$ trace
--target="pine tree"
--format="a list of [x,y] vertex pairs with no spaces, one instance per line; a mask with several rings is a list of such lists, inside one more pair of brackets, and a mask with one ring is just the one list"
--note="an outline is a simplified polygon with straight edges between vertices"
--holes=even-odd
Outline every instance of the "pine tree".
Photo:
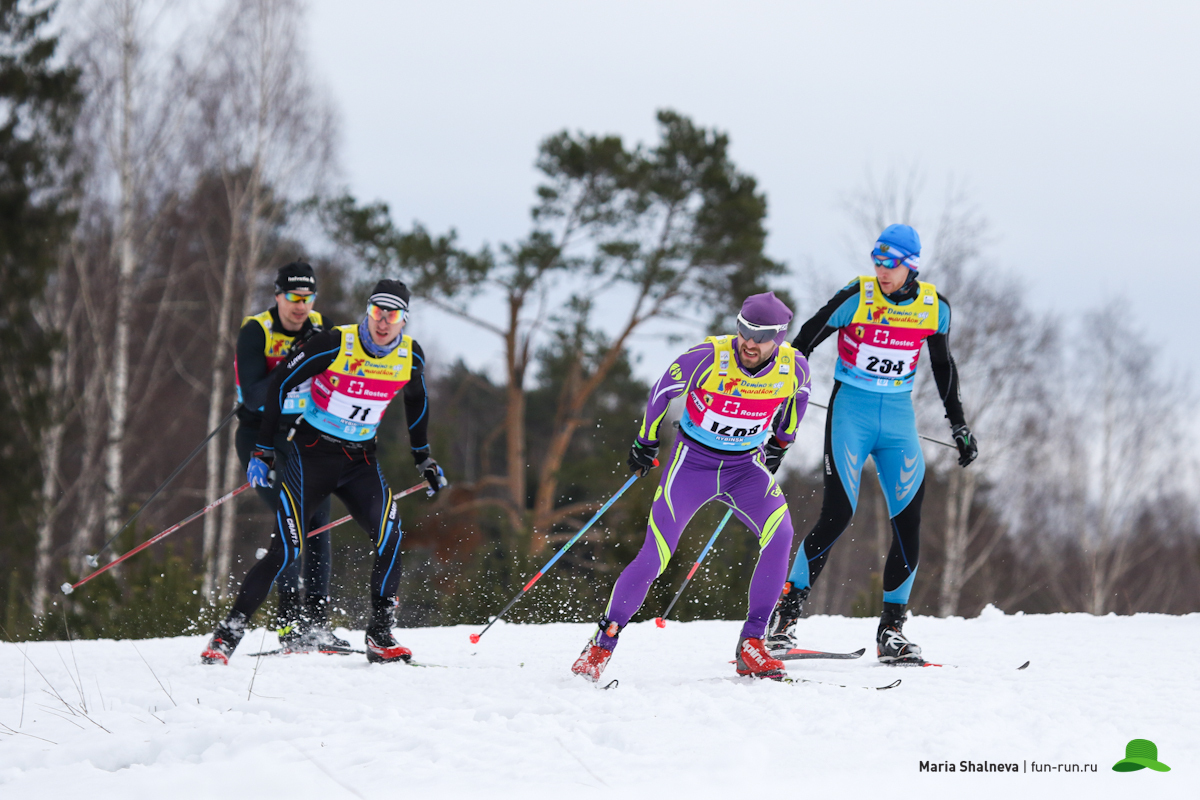
[[[75,218],[71,206],[75,183],[69,168],[72,126],[79,110],[79,71],[58,57],[59,38],[49,32],[57,4],[34,6],[14,0],[0,0],[0,289],[0,430],[0,528],[7,532],[0,544],[0,563],[28,563],[39,504],[39,436],[49,422],[45,376],[56,341],[56,332],[47,328],[37,312]],[[14,598],[28,587],[0,586],[0,596]],[[0,582],[9,583],[17,578],[0,574]]]

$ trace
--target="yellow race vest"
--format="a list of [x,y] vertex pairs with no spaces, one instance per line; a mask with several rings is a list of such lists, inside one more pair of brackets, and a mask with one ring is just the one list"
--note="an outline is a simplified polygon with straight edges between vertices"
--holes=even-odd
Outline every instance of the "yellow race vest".
[[928,337],[938,331],[940,304],[934,284],[919,282],[919,292],[913,301],[904,305],[893,304],[886,298],[875,277],[861,277],[860,282],[859,303],[851,323],[839,330],[838,347],[839,358],[835,371],[835,378],[851,385],[877,392],[911,391],[922,343]]
[[[246,317],[242,323],[242,327],[253,322],[261,326],[265,335],[264,354],[266,358],[268,373],[284,360],[295,341],[294,334],[273,330],[274,321],[269,309],[256,315]],[[289,415],[300,414],[308,404],[309,393],[311,381],[306,381],[287,394],[282,404],[282,414]],[[238,403],[244,403],[235,357],[235,381]],[[313,325],[322,325],[323,321],[320,312],[311,311],[307,317]]]
[[342,346],[332,365],[312,380],[312,402],[304,409],[304,419],[319,430],[349,441],[365,441],[374,438],[378,426],[391,401],[410,380],[413,365],[412,338],[404,334],[399,344],[383,358],[376,358],[367,353],[359,340],[358,324],[334,327],[342,334]]
[[714,343],[714,364],[702,381],[688,393],[681,426],[688,436],[705,446],[722,451],[742,452],[761,446],[771,434],[771,423],[778,409],[797,393],[799,386],[796,371],[796,351],[789,343],[779,344],[774,365],[766,374],[750,378],[739,368],[735,352],[736,336],[709,337],[704,341]]

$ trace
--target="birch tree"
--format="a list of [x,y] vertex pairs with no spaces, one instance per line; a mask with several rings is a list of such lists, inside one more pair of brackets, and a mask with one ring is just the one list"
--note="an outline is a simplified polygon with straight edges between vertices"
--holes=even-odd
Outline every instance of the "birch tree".
[[1086,607],[1092,614],[1105,614],[1111,608],[1122,580],[1135,566],[1154,555],[1154,551],[1136,549],[1134,532],[1142,512],[1170,492],[1174,461],[1184,455],[1176,447],[1179,413],[1176,387],[1156,376],[1154,351],[1129,324],[1124,307],[1118,300],[1086,314],[1074,343],[1073,371],[1080,383],[1071,400],[1079,423],[1069,432],[1080,440],[1084,457],[1075,464],[1072,474],[1084,504],[1074,525],[1084,555],[1085,585],[1081,588]]
[[[179,184],[187,185],[188,177],[180,146],[180,132],[195,71],[188,65],[188,30],[172,37],[167,23],[181,23],[180,17],[168,14],[168,5],[147,0],[100,0],[85,9],[84,34],[73,55],[81,65],[87,101],[77,139],[101,144],[90,160],[87,187],[94,203],[110,220],[109,248],[103,265],[90,262],[89,288],[101,291],[112,301],[90,311],[89,324],[96,347],[95,367],[104,373],[103,398],[106,414],[103,448],[102,519],[105,537],[113,536],[120,526],[128,475],[126,453],[133,387],[138,383],[131,356],[135,340],[145,338],[151,331],[135,331],[134,313],[145,269],[144,252]],[[82,551],[91,539],[91,528],[78,530],[74,550]],[[143,382],[157,377],[148,364],[138,364]],[[159,312],[164,311],[165,294],[159,301]],[[153,323],[164,324],[161,312]],[[141,386],[140,397],[150,394]]]
[[[215,344],[210,375],[208,427],[214,429],[231,404],[232,347],[240,320],[254,311],[268,238],[284,221],[289,199],[300,200],[320,193],[333,168],[334,116],[327,100],[316,90],[308,72],[302,33],[304,22],[303,6],[295,0],[234,0],[225,5],[214,28],[212,55],[199,100],[200,140],[225,187],[229,224],[228,246],[219,269],[221,293],[214,321]],[[223,578],[231,572],[235,508],[232,503],[222,510],[219,531],[216,514],[206,518],[204,532],[204,593],[211,599],[226,592]],[[214,439],[207,449],[206,499],[209,503],[241,481],[241,470],[230,433]]]
[[[967,469],[958,468],[955,451],[939,448],[933,460],[947,477],[946,507],[943,528],[944,558],[939,596],[939,616],[957,615],[964,585],[985,564],[1006,531],[985,509],[975,515],[976,488],[985,476],[1002,484],[1024,468],[1024,447],[1031,432],[1039,427],[1039,418],[1053,391],[1044,368],[1059,343],[1056,328],[1049,316],[1031,311],[1021,281],[982,256],[988,242],[987,221],[962,191],[952,192],[935,230],[930,267],[944,293],[952,299],[952,348],[959,373],[968,421],[984,443],[980,458]],[[922,409],[921,419],[930,430],[945,429],[935,385],[926,377],[918,391]]]

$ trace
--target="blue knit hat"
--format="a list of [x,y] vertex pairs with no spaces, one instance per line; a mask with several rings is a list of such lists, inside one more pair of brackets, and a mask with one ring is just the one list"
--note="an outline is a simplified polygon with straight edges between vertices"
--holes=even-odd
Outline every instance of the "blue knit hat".
[[884,229],[880,235],[871,254],[874,257],[894,258],[900,260],[900,264],[907,267],[915,273],[919,270],[921,245],[918,234],[911,226],[903,224],[893,224]]

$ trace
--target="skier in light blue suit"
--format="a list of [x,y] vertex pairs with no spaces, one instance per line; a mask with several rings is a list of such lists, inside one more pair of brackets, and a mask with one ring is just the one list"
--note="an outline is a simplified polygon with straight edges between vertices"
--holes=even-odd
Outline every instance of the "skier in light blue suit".
[[824,462],[825,488],[821,516],[799,550],[769,626],[766,645],[774,657],[796,646],[794,631],[805,599],[824,566],[830,551],[854,514],[860,492],[862,469],[868,456],[873,456],[888,509],[894,536],[883,572],[883,613],[877,633],[877,656],[883,663],[923,663],[920,648],[904,636],[902,627],[919,561],[920,512],[924,493],[925,464],[916,429],[911,391],[923,343],[928,345],[930,361],[963,468],[977,456],[977,443],[964,418],[955,364],[949,350],[950,306],[933,285],[917,280],[921,244],[916,231],[907,225],[891,225],[882,232],[872,252],[876,275],[854,279],[803,325],[792,345],[807,358],[816,346],[836,332],[838,336],[838,358],[826,426]]

